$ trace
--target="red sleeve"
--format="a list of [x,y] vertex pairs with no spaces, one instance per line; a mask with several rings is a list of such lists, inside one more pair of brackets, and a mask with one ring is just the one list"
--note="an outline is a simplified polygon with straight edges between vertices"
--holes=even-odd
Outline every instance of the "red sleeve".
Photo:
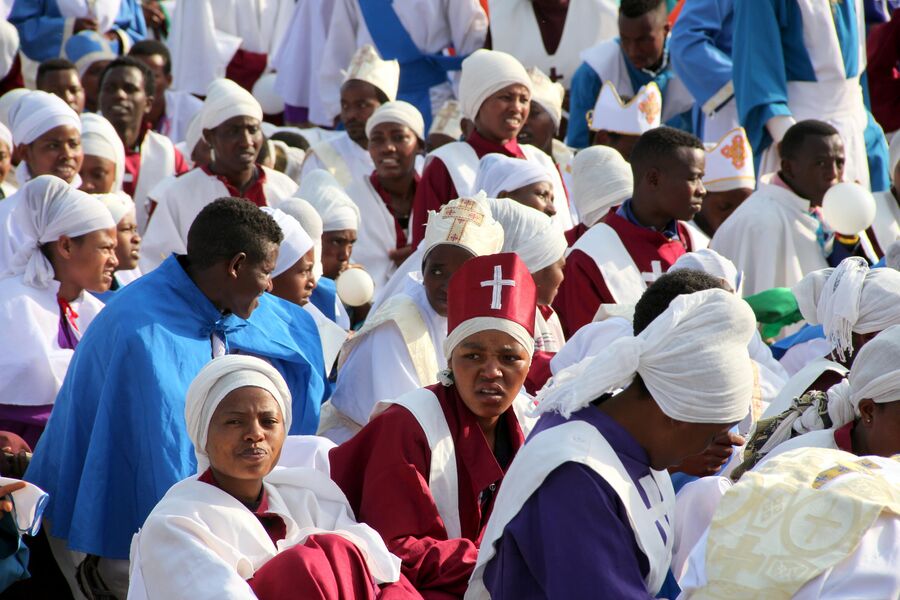
[[428,211],[438,211],[446,202],[457,197],[457,192],[447,168],[439,158],[432,158],[428,163],[417,186],[416,193],[413,204],[411,229],[412,239],[411,245],[415,250],[424,237]]
[[381,534],[389,550],[402,560],[402,572],[418,591],[433,590],[463,596],[474,567],[478,550],[473,542],[464,538],[449,539],[428,486],[430,451],[424,433],[415,418],[404,407],[394,406],[372,421],[349,441],[330,452],[331,478],[342,488],[355,512],[357,519],[371,526]]
[[529,394],[534,395],[545,385],[552,375],[550,363],[556,352],[535,351],[524,385],[525,389]]
[[552,305],[559,317],[567,340],[585,324],[592,322],[601,304],[615,302],[604,282],[601,274],[593,259],[580,250],[573,250],[567,258],[564,270],[564,280]]
[[181,175],[189,171],[190,169],[181,152],[176,148],[174,149],[175,155],[175,175]]
[[247,90],[252,92],[253,86],[264,72],[268,63],[268,54],[251,52],[242,49],[238,49],[226,67],[225,77],[234,81]]

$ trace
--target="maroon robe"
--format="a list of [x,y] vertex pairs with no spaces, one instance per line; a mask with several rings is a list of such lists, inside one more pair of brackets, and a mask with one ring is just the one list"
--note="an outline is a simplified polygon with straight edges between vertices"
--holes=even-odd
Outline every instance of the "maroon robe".
[[254,85],[264,72],[268,63],[268,55],[264,53],[257,53],[239,49],[226,67],[225,77],[234,81],[251,93]]
[[588,227],[582,223],[578,223],[572,228],[568,230],[564,233],[568,247],[572,247],[588,229]]
[[867,71],[872,113],[885,132],[891,132],[900,129],[900,70],[897,65],[900,60],[900,9],[895,9],[890,21],[872,27],[867,40]]
[[[402,560],[402,572],[425,598],[462,598],[476,561],[480,541],[505,471],[490,448],[473,413],[466,407],[455,388],[438,384],[427,388],[437,396],[455,444],[457,468],[461,538],[449,539],[428,486],[431,456],[425,433],[413,415],[403,406],[393,405],[373,420],[350,440],[330,452],[331,476],[344,491],[359,521],[367,523],[381,534],[389,550]],[[511,407],[503,416],[511,448],[509,462],[524,442],[524,437]]]

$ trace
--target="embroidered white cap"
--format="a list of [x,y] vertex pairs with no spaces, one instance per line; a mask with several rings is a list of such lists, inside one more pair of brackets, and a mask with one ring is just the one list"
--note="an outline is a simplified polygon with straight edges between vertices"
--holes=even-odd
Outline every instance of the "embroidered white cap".
[[743,128],[738,127],[727,132],[717,144],[708,144],[706,150],[706,157],[705,174],[703,182],[708,191],[720,192],[743,188],[754,189],[756,182],[754,169],[752,149]]
[[603,85],[593,110],[588,116],[589,126],[592,131],[604,130],[625,135],[640,135],[652,129],[659,127],[661,123],[662,103],[661,93],[655,82],[651,82],[640,88],[635,96],[626,102],[621,97],[612,82],[607,81]]

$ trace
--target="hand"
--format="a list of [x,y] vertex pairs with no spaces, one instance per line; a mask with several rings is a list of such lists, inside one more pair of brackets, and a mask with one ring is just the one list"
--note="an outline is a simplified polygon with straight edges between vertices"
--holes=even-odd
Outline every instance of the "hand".
[[10,447],[5,447],[0,454],[0,474],[6,477],[17,478],[23,477],[32,457],[31,453],[24,450],[14,453]]
[[0,498],[4,498],[0,502],[0,512],[9,513],[13,511],[13,504],[12,500],[6,498],[13,492],[23,489],[27,484],[23,481],[19,481],[4,486],[0,486]]
[[410,244],[401,248],[390,250],[388,253],[389,258],[393,261],[395,265],[399,267],[413,252],[414,250]]
[[73,33],[78,33],[81,31],[87,30],[98,31],[98,24],[96,20],[89,18],[80,18],[75,20],[73,28]]
[[166,24],[166,18],[165,14],[161,8],[158,1],[152,0],[143,3],[142,8],[146,24],[148,28],[156,31],[164,36],[168,35]]
[[715,475],[728,461],[732,455],[735,446],[742,446],[745,442],[743,437],[730,431],[716,436],[708,447],[702,453],[684,459],[681,464],[670,468],[669,472],[679,472],[698,477]]

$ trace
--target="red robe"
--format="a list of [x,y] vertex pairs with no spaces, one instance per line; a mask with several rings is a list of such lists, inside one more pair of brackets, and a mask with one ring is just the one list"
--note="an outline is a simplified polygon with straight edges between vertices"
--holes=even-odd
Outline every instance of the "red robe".
[[574,227],[570,229],[565,232],[565,236],[568,246],[571,247],[579,240],[582,235],[588,231],[588,227],[582,223],[577,223]]
[[[393,406],[374,419],[350,440],[330,452],[331,476],[344,491],[359,521],[367,523],[381,534],[389,550],[402,560],[402,572],[425,598],[462,598],[477,559],[478,547],[504,472],[487,442],[473,413],[466,407],[453,386],[446,388],[439,384],[427,388],[438,397],[455,445],[457,465],[461,538],[449,539],[428,486],[431,456],[425,434],[415,417],[402,406]],[[511,407],[503,416],[511,444],[510,460],[524,442],[524,437]],[[482,506],[480,499],[484,493],[487,500]]]
[[900,9],[895,9],[890,21],[872,27],[867,40],[867,72],[871,101],[872,113],[885,132],[891,132],[900,129],[900,70],[897,65],[900,60]]
[[[564,278],[553,305],[559,316],[567,340],[585,324],[592,322],[601,304],[616,303],[604,281],[603,277],[593,258],[580,250],[573,250],[566,259]],[[602,221],[616,231],[640,272],[652,272],[652,261],[659,261],[664,272],[682,255],[691,250],[690,236],[684,224],[678,223],[679,239],[670,240],[657,231],[633,224],[614,212],[610,212]]]
[[264,72],[268,63],[268,55],[264,53],[257,53],[248,51],[243,49],[238,49],[226,68],[225,77],[234,81],[251,93],[254,85]]

